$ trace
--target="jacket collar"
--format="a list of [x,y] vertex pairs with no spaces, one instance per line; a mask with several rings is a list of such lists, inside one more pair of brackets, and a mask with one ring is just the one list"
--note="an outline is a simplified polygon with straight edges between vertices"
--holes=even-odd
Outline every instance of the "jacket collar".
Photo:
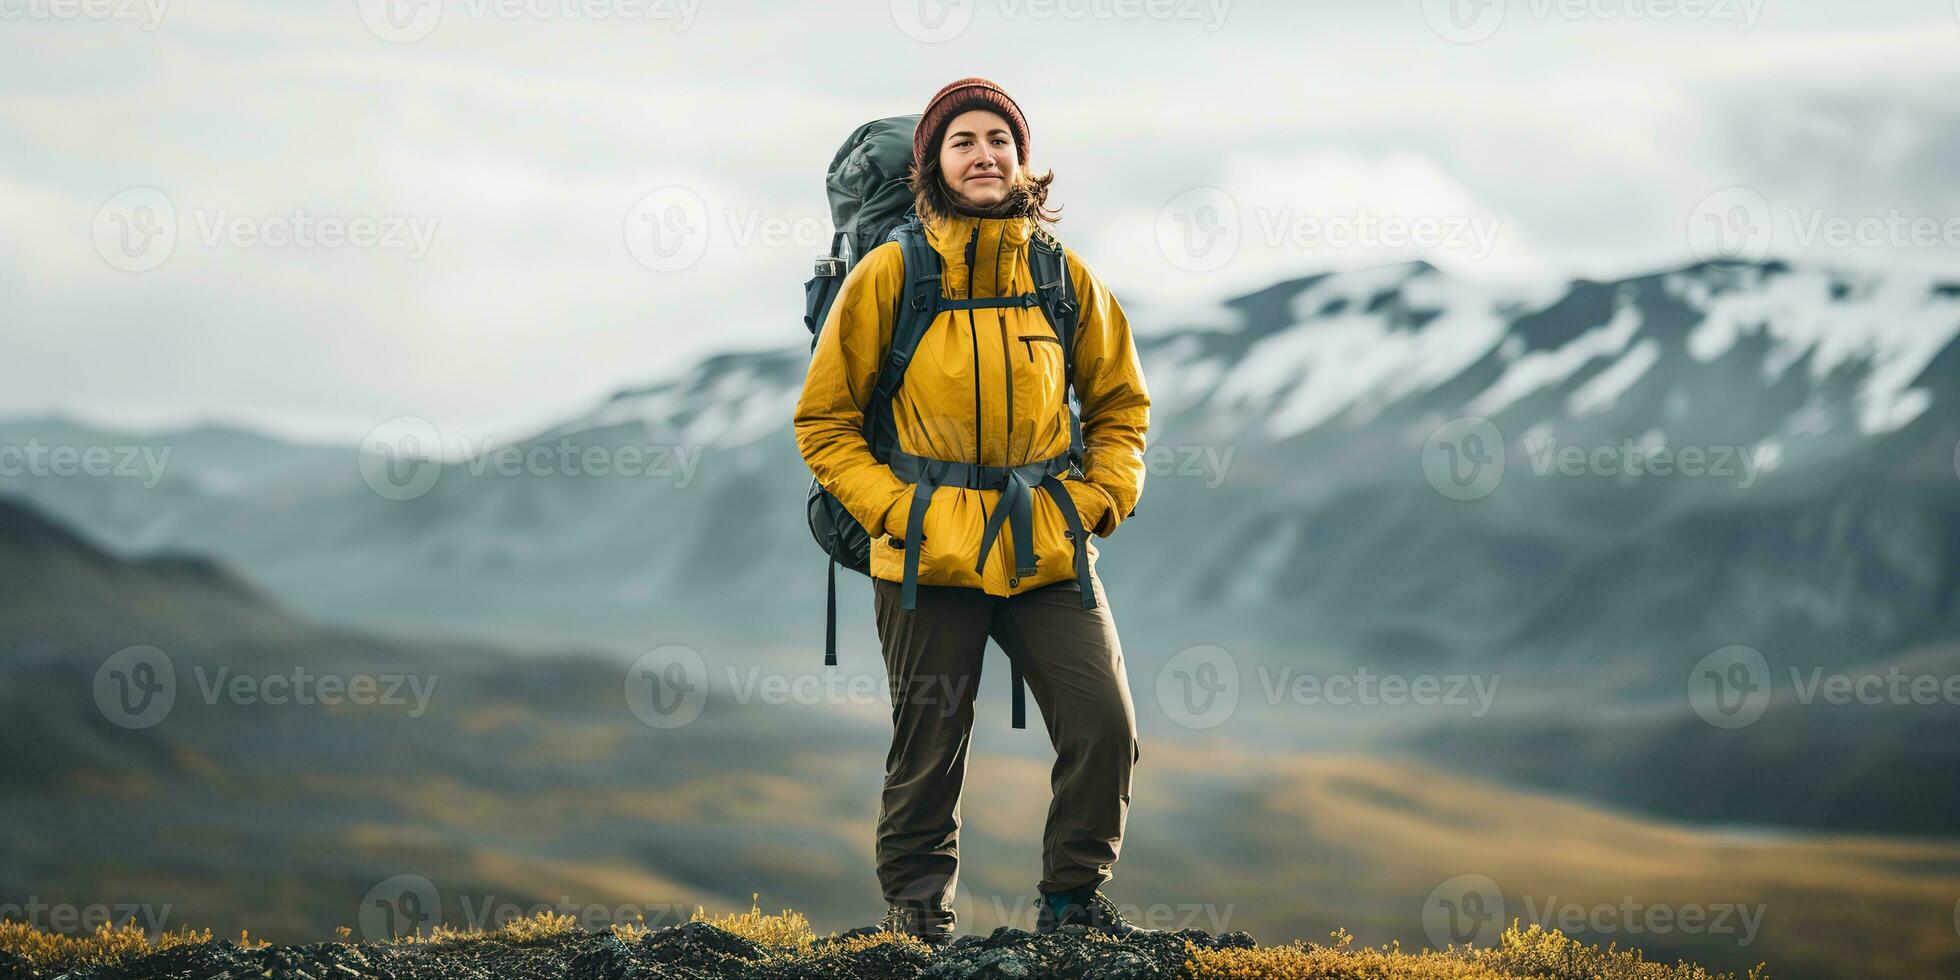
[[[942,259],[945,294],[954,297],[1014,296],[1031,291],[1025,253],[1034,230],[1032,217],[990,218],[954,214],[938,220],[923,219],[928,241]],[[967,260],[969,242],[973,245],[974,267],[969,276]]]

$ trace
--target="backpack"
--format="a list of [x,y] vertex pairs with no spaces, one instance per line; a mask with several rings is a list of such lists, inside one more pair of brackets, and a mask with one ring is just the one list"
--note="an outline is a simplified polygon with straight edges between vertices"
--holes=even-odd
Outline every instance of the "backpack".
[[[905,179],[912,157],[914,132],[921,117],[915,114],[874,120],[857,128],[837,151],[827,172],[826,185],[833,223],[830,253],[816,259],[815,274],[805,285],[805,320],[814,350],[845,276],[861,258],[886,241],[900,243],[906,276],[894,313],[893,337],[865,411],[865,438],[875,458],[888,464],[898,446],[891,406],[913,352],[946,303],[940,290],[941,260],[927,240]],[[1032,236],[1028,256],[1036,292],[1027,296],[1030,304],[1041,306],[1062,345],[1065,376],[1064,402],[1070,414],[1070,459],[1078,467],[1083,457],[1080,416],[1073,389],[1073,346],[1078,312],[1063,248],[1046,233]],[[813,476],[806,506],[811,533],[828,558],[825,666],[836,666],[836,570],[839,564],[869,577],[871,535]],[[1025,728],[1024,695],[1018,666],[1013,666],[1013,727]],[[1094,601],[1084,588],[1084,606]]]

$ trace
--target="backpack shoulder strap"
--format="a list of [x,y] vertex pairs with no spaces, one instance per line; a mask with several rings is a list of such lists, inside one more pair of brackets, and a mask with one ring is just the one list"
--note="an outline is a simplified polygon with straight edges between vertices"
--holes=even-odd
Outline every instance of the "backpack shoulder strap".
[[890,404],[903,381],[908,365],[925,333],[940,312],[942,267],[939,258],[926,239],[923,227],[915,214],[892,231],[888,240],[899,242],[901,252],[904,285],[894,313],[892,338],[866,413],[867,438],[875,456],[882,460],[888,459],[890,450],[896,447],[896,434],[890,415]]
[[1078,467],[1083,464],[1084,450],[1079,407],[1075,396],[1074,379],[1075,354],[1074,349],[1079,313],[1066,255],[1061,243],[1044,230],[1038,228],[1030,241],[1029,262],[1040,304],[1060,340],[1064,358],[1064,401],[1069,411],[1071,439],[1071,459]]

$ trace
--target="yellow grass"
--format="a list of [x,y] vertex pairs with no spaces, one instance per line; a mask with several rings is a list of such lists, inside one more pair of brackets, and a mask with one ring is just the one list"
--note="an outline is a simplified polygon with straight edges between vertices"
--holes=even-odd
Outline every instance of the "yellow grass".
[[[209,929],[196,933],[187,927],[160,934],[153,945],[146,931],[136,926],[133,918],[118,926],[102,922],[91,935],[78,937],[44,931],[29,924],[0,920],[0,949],[9,952],[36,968],[53,967],[65,970],[81,966],[114,965],[127,958],[183,944],[209,942],[213,938]],[[239,946],[253,946],[248,933],[240,932]]]
[[[1209,949],[1186,943],[1186,970],[1194,980],[1510,980],[1521,977],[1569,980],[1733,980],[1733,974],[1715,974],[1689,962],[1669,966],[1645,961],[1639,951],[1621,951],[1613,947],[1584,946],[1554,930],[1544,930],[1536,924],[1521,930],[1515,921],[1495,947],[1402,953],[1398,945],[1353,948],[1353,937],[1344,931],[1335,931],[1333,945],[1303,943],[1251,949]],[[1748,980],[1769,980],[1760,963],[1748,976]]]

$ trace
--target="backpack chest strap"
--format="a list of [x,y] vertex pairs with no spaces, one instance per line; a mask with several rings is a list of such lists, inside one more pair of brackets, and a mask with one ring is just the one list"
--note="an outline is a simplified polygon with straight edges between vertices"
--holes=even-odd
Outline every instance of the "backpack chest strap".
[[1037,291],[1010,297],[990,297],[974,299],[956,299],[940,298],[937,303],[938,310],[964,310],[998,308],[1031,308],[1040,305],[1040,295]]

